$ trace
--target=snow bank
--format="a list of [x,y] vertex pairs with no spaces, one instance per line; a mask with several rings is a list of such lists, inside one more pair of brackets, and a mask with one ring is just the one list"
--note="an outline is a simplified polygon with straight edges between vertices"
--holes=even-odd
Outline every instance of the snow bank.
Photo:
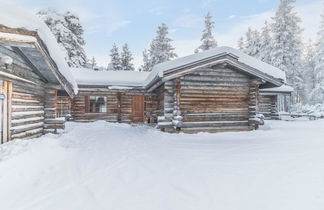
[[282,85],[282,86],[274,88],[268,88],[260,89],[260,92],[267,92],[282,93],[280,92],[286,93],[290,93],[294,91],[294,88],[290,86],[286,85]]
[[210,134],[206,133],[194,134],[170,134],[161,132],[151,127],[101,122],[89,123],[68,123],[65,133],[61,135],[47,135],[37,139],[27,140],[16,140],[0,146],[0,190],[1,210],[35,210],[39,209],[58,210],[90,209],[95,210],[111,209],[134,210],[246,210],[315,210],[324,209],[324,161],[324,120],[312,121],[294,122],[272,121],[262,131]]
[[143,82],[147,77],[149,73],[149,72],[127,71],[95,71],[91,69],[81,68],[71,68],[70,70],[72,73],[75,79],[79,85],[112,85],[113,90],[114,89],[121,88],[123,89],[128,87],[119,87],[122,86],[130,86],[139,87],[143,86]]
[[[77,84],[69,70],[69,67],[64,58],[64,53],[60,48],[54,36],[50,30],[43,21],[40,20],[37,16],[32,14],[28,12],[23,9],[18,8],[8,5],[1,1],[0,6],[0,24],[11,28],[15,28],[24,29],[32,31],[37,31],[38,34],[47,47],[51,57],[57,65],[58,69],[61,73],[73,87],[75,94],[78,90]],[[15,34],[11,34],[12,36],[16,36]]]

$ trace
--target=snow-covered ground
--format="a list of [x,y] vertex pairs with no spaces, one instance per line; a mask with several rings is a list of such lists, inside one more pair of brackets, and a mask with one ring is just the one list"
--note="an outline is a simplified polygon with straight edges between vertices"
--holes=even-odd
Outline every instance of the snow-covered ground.
[[135,210],[203,210],[207,209],[238,210],[324,210],[324,120],[311,121],[310,120],[292,122],[278,121],[271,121],[261,130],[250,132],[207,134],[168,134],[149,127],[99,122],[83,124],[79,123],[69,123],[64,134],[58,135],[47,135],[41,138],[30,140],[17,140],[0,146],[0,208],[4,210]]

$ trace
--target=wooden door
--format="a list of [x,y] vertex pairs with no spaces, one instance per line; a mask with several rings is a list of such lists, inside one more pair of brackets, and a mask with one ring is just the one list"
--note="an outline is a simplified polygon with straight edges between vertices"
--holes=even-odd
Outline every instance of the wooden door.
[[144,120],[144,96],[139,95],[137,96],[132,96],[132,122],[143,122]]
[[11,105],[12,87],[12,83],[6,81],[0,80],[0,144],[9,141],[11,136],[10,132],[11,124]]

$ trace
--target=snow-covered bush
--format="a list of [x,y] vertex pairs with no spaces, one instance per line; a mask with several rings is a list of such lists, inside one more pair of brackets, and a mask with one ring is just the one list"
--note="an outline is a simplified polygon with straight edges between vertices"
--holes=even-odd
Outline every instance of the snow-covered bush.
[[299,113],[310,114],[314,115],[319,118],[324,118],[324,104],[308,105],[302,105],[301,103],[297,103],[299,104],[292,105],[292,112],[295,113]]

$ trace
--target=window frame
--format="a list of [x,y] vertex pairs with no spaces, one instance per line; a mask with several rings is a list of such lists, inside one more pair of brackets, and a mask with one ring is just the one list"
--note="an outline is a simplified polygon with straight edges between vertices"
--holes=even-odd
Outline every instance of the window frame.
[[[108,107],[107,96],[97,95],[91,95],[89,96],[85,96],[85,113],[90,114],[106,114],[108,111]],[[90,107],[90,97],[97,97],[95,98],[103,97],[105,102],[105,111],[101,112],[100,111],[98,112],[91,112]],[[98,99],[95,100],[98,101]]]

